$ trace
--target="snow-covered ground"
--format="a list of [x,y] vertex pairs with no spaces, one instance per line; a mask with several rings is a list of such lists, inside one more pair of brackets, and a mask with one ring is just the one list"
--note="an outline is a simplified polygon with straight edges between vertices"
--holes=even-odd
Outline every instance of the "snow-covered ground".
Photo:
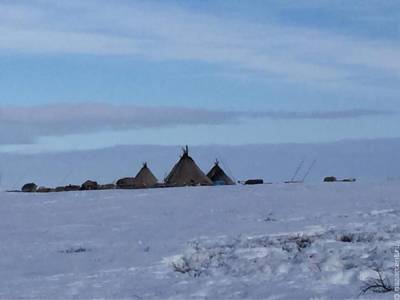
[[394,282],[394,260],[393,247],[400,242],[399,206],[400,182],[394,181],[375,185],[361,183],[307,184],[182,188],[143,190],[121,190],[40,194],[0,193],[0,299],[26,298],[49,299],[87,298],[170,299],[213,299],[236,298],[259,299],[346,299],[350,298],[393,299],[393,293],[359,295],[365,280],[378,275],[372,270],[379,268],[390,281]]

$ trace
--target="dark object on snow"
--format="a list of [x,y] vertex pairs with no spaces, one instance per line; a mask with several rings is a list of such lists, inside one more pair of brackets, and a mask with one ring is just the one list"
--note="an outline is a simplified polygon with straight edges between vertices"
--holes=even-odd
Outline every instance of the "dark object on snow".
[[344,182],[356,182],[356,179],[354,178],[346,178],[340,181]]
[[78,191],[80,190],[80,186],[76,185],[71,185],[71,184],[69,185],[64,187],[64,191]]
[[54,191],[57,192],[64,192],[65,190],[65,186],[59,186],[55,188]]
[[156,188],[167,188],[168,186],[164,183],[157,183],[155,187]]
[[337,178],[333,176],[327,176],[329,177],[325,177],[323,181],[326,182],[336,182],[337,180]]
[[339,180],[335,177],[334,176],[324,177],[324,182],[356,182],[356,179],[354,178],[347,178]]
[[235,183],[223,170],[219,165],[219,161],[217,159],[212,169],[208,172],[207,177],[212,181],[214,185],[235,185]]
[[340,236],[336,239],[342,242],[352,242],[354,238],[353,235],[349,234],[344,234]]
[[156,186],[158,181],[157,179],[148,167],[146,162],[144,163],[142,167],[135,177],[134,184],[135,188],[151,188]]
[[196,186],[200,185],[204,186],[208,186],[213,184],[212,182],[203,172],[196,164],[193,159],[189,155],[188,145],[183,150],[183,154],[180,159],[175,165],[165,180],[166,185],[171,187],[188,186]]
[[24,185],[21,190],[23,192],[30,192],[30,193],[38,191],[37,190],[37,185],[34,183],[28,183]]
[[47,193],[52,191],[52,190],[51,188],[47,188],[47,187],[42,186],[40,187],[36,190],[36,192],[41,193]]
[[133,177],[125,177],[127,178],[122,178],[118,180],[116,184],[118,189],[131,189],[135,188],[135,178]]
[[110,184],[99,185],[98,188],[100,190],[108,190],[115,189],[116,187],[116,185],[112,183]]
[[64,250],[60,251],[61,253],[65,253],[70,254],[77,253],[90,252],[91,250],[92,249],[88,249],[81,247],[77,247],[79,248],[71,248]]
[[80,189],[81,190],[97,190],[98,188],[98,183],[94,181],[88,180],[87,181],[83,183]]
[[297,181],[293,180],[295,181],[286,181],[283,183],[288,184],[295,184],[304,183],[301,181]]
[[264,183],[263,179],[251,179],[247,180],[243,183],[246,185],[253,185],[262,184]]

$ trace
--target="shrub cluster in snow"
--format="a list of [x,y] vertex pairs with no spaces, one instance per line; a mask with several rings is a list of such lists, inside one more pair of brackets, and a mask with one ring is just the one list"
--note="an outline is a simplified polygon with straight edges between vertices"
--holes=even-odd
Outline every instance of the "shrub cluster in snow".
[[359,228],[351,232],[333,229],[318,233],[303,233],[230,238],[224,237],[217,240],[210,240],[206,239],[191,241],[188,248],[184,254],[172,260],[172,266],[173,270],[191,277],[208,277],[223,278],[227,276],[253,279],[262,277],[265,281],[280,283],[295,279],[299,282],[312,282],[317,286],[323,287],[329,285],[343,285],[352,284],[358,287],[360,292],[380,292],[391,291],[380,287],[367,289],[370,285],[379,283],[379,276],[388,287],[392,285],[389,279],[393,273],[393,248],[394,242],[400,240],[400,227],[396,225],[382,228],[378,231],[363,231]]

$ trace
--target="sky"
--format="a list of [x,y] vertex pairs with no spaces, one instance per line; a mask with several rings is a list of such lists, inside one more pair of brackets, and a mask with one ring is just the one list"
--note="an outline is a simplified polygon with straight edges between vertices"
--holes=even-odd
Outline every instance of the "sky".
[[316,143],[350,139],[398,137],[400,100],[400,2],[396,0],[379,1],[315,0],[299,1],[279,0],[227,1],[223,0],[199,1],[167,0],[163,1],[107,0],[0,0],[0,152],[35,152],[99,148],[122,144],[200,145],[219,144],[230,145],[272,143]]

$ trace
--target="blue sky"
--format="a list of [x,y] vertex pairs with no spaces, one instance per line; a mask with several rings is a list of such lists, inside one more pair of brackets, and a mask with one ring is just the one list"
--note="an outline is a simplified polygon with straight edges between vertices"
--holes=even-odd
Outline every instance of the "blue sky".
[[396,1],[180,1],[95,1],[2,0],[0,5],[0,151],[39,151],[105,147],[120,144],[232,144],[298,142],[324,142],[346,139],[398,137],[400,81],[400,3]]

